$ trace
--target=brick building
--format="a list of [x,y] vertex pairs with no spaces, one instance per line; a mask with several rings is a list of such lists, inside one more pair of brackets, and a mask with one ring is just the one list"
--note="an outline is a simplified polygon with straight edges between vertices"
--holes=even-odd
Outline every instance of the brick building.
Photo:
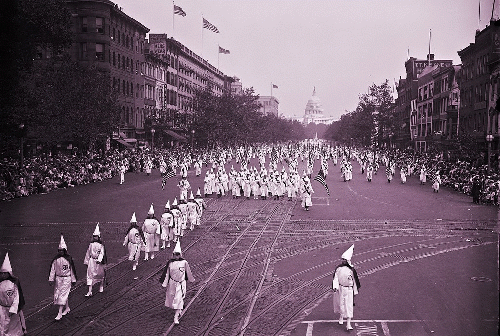
[[481,31],[476,31],[475,41],[465,48],[457,52],[462,62],[462,67],[459,81],[460,91],[460,130],[471,134],[480,145],[486,150],[488,138],[494,154],[498,155],[499,133],[499,110],[495,108],[500,88],[499,89],[498,81],[500,49],[500,20],[492,20],[488,26]]

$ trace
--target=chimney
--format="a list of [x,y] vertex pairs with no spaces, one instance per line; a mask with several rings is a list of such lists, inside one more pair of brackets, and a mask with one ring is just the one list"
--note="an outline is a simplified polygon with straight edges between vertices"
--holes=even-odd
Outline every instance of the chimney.
[[427,57],[428,62],[429,61],[433,61],[434,59],[434,54],[428,54]]

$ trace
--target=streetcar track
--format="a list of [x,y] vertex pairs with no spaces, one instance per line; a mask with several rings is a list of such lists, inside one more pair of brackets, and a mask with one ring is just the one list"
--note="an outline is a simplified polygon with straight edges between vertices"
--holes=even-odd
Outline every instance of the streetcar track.
[[[55,323],[52,319],[51,321],[40,326],[32,330],[30,330],[30,334],[42,333],[44,331]],[[127,276],[133,273],[135,271],[129,271],[123,273],[112,281],[107,283],[107,287],[123,279]],[[72,308],[73,312],[80,308],[80,309],[84,309],[88,307],[93,304],[85,305],[86,301],[90,301],[90,297],[82,300],[83,301]],[[104,307],[96,316],[98,316],[110,306],[122,298],[124,294],[123,295],[119,295],[117,299],[106,305]],[[26,317],[27,320],[40,312],[48,307],[52,306],[52,303],[49,303],[35,312]],[[108,271],[122,264],[129,259],[125,257],[123,259],[106,269]],[[208,229],[209,230],[223,222],[225,217],[229,216],[231,212],[230,211]],[[183,249],[186,251],[191,247],[198,241],[202,239],[202,235],[192,242],[187,246]],[[162,265],[149,275],[148,278],[149,278],[157,274],[164,266]],[[82,329],[81,325],[71,330],[70,335],[76,330],[80,328],[83,330],[88,326],[89,322]],[[83,282],[78,286],[70,290],[73,292],[84,286]],[[225,203],[222,203],[218,210],[214,213],[217,213],[224,207]],[[232,210],[233,210],[242,203],[238,201]],[[122,292],[126,293],[126,290],[122,290]],[[92,320],[96,319],[95,315]],[[225,202],[228,204],[231,202]],[[134,287],[135,285],[131,286]]]

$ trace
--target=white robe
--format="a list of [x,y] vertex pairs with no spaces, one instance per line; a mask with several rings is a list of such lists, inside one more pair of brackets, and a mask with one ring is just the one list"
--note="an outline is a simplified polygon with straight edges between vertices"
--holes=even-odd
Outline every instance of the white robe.
[[162,286],[167,288],[166,295],[165,306],[175,309],[184,309],[184,300],[186,293],[186,279],[191,282],[195,281],[194,280],[188,262],[185,260],[179,260],[170,262],[167,270],[165,279],[162,284]]
[[341,317],[346,318],[353,318],[354,295],[358,295],[358,291],[352,270],[346,266],[342,266],[337,268],[333,279],[332,288],[337,290],[334,294],[333,298],[334,312],[340,313]]
[[102,262],[104,255],[104,246],[98,242],[91,242],[89,246],[84,260],[84,264],[88,265],[87,270],[87,285],[93,285],[96,283],[102,282],[104,279],[104,266],[99,262]]
[[19,297],[19,292],[17,286],[11,280],[5,280],[0,282],[0,335],[15,336],[24,335],[23,328],[25,328],[25,323],[22,311],[18,313]]
[[54,305],[66,305],[69,295],[71,288],[71,283],[76,281],[76,276],[74,273],[68,260],[63,257],[59,257],[52,263],[49,278],[49,282],[55,281],[54,294]]

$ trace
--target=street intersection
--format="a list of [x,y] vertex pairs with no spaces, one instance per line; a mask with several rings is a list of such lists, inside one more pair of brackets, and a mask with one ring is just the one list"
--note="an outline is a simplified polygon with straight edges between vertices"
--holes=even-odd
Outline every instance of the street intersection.
[[[343,183],[338,167],[331,165],[327,180],[331,193],[330,197],[318,182],[312,182],[315,190],[311,211],[303,211],[298,200],[288,201],[234,199],[229,196],[207,198],[208,206],[201,225],[182,238],[184,256],[190,262],[196,281],[188,285],[185,308],[179,325],[173,326],[173,312],[164,307],[164,290],[158,282],[159,274],[172,249],[163,250],[155,260],[140,261],[137,271],[133,272],[122,243],[132,212],[136,211],[139,222],[145,218],[149,205],[153,202],[158,218],[166,201],[178,196],[177,177],[170,179],[163,191],[158,170],[151,175],[127,173],[124,185],[119,185],[117,177],[108,181],[0,203],[2,218],[0,248],[9,250],[15,275],[20,278],[27,302],[25,313],[29,335],[280,335],[309,336],[346,334],[332,308],[331,283],[333,272],[344,250],[355,243],[353,260],[362,284],[354,311],[354,335],[496,335],[498,330],[498,207],[473,204],[470,197],[445,188],[434,194],[430,185],[420,185],[417,178],[410,178],[405,185],[395,179],[389,184],[380,171],[369,184],[359,172],[359,166],[354,162],[354,179]],[[56,310],[51,304],[51,289],[47,281],[50,260],[57,251],[58,238],[62,231],[76,264],[79,282],[70,295],[71,313],[58,323],[53,320]],[[96,222],[100,222],[101,232],[108,251],[108,282],[104,293],[85,298],[83,258]],[[194,190],[202,186],[205,169],[199,178],[190,171],[188,179]]]

